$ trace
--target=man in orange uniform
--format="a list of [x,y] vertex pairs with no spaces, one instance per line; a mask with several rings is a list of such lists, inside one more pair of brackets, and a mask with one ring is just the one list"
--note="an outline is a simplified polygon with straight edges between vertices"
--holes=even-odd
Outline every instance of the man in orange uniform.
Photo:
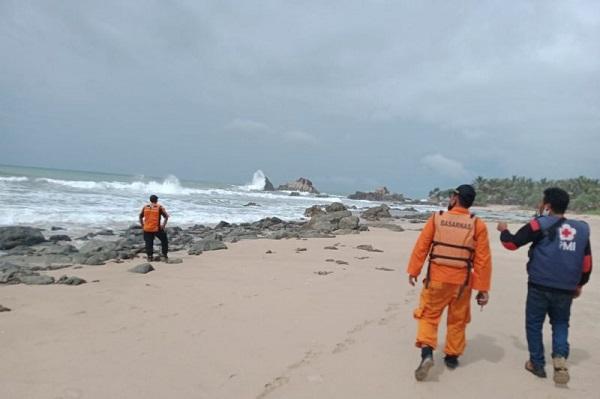
[[[139,220],[143,230],[143,234],[148,261],[153,261],[153,245],[155,237],[159,238],[161,245],[162,256],[165,261],[168,259],[168,238],[165,229],[169,216],[164,207],[158,203],[158,197],[155,195],[150,195],[150,203],[143,207],[139,215]],[[161,218],[163,219],[161,224]]]
[[433,351],[437,346],[437,332],[442,313],[447,307],[447,331],[444,360],[447,367],[454,370],[458,365],[458,358],[464,351],[466,345],[465,338],[466,327],[470,320],[470,302],[472,289],[478,290],[477,300],[479,305],[484,306],[488,301],[492,266],[487,227],[483,221],[470,213],[468,209],[474,202],[476,194],[474,188],[469,185],[461,185],[450,194],[448,211],[435,212],[425,225],[414,247],[407,270],[410,285],[415,285],[428,255],[429,261],[418,308],[413,313],[418,322],[416,346],[421,348],[421,362],[414,375],[418,381],[424,380],[433,364]]

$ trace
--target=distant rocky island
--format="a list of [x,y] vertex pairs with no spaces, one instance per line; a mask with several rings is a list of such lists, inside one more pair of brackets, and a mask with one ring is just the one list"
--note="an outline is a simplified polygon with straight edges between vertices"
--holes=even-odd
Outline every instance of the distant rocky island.
[[356,191],[355,193],[348,196],[349,199],[359,200],[378,201],[398,202],[402,202],[406,199],[403,194],[392,193],[384,186],[379,188],[372,192],[366,192]]

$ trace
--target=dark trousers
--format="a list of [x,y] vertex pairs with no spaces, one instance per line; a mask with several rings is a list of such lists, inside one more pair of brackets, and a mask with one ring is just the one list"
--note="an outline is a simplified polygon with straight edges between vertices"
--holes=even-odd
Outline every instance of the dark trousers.
[[570,312],[573,294],[545,289],[529,285],[526,304],[526,331],[530,360],[535,366],[543,367],[545,363],[543,340],[542,330],[546,315],[548,314],[552,328],[552,357],[561,357],[568,358],[569,354],[568,332],[569,328]]
[[156,237],[160,240],[161,244],[162,255],[167,257],[168,251],[168,238],[165,230],[161,230],[157,232],[144,232],[143,234],[145,245],[146,253],[148,257],[153,257],[153,250],[154,238]]

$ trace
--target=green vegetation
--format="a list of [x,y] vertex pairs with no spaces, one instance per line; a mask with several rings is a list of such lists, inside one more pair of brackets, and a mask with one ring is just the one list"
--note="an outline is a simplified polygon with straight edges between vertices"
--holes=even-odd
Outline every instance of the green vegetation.
[[[539,204],[545,189],[549,187],[558,187],[567,191],[571,197],[569,209],[573,211],[589,213],[600,213],[600,180],[583,177],[559,180],[542,179],[538,181],[529,178],[513,176],[512,178],[489,178],[477,177],[472,183],[477,191],[476,205],[482,206],[495,204],[500,205],[513,205],[531,208]],[[436,188],[429,193],[430,200],[439,201],[447,199],[452,189],[442,190]]]

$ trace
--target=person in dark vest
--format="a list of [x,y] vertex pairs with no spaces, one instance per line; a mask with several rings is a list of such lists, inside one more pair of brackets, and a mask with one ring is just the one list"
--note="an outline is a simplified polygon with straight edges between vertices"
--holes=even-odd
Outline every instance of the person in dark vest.
[[143,230],[143,235],[145,243],[145,248],[148,261],[153,261],[153,252],[154,238],[157,237],[161,243],[162,258],[166,261],[168,258],[168,239],[166,231],[166,226],[169,216],[164,207],[158,203],[158,197],[155,195],[150,195],[150,202],[143,207],[139,215],[139,220]]
[[546,315],[548,315],[552,329],[552,355],[554,371],[553,378],[557,384],[566,384],[570,378],[566,361],[569,355],[569,345],[568,338],[570,314],[572,299],[580,296],[584,285],[588,282],[592,268],[590,237],[590,229],[587,223],[573,219],[568,219],[564,216],[569,203],[569,194],[560,188],[548,188],[544,192],[542,201],[538,210],[538,216],[519,229],[515,235],[511,234],[505,222],[498,223],[497,229],[501,232],[500,239],[504,247],[510,250],[515,250],[524,245],[532,243],[529,252],[529,260],[527,264],[528,280],[528,290],[526,304],[526,333],[530,357],[525,366],[526,370],[541,378],[546,378],[544,349],[542,332]]
[[415,378],[419,381],[424,380],[433,364],[433,352],[437,346],[437,336],[439,323],[443,312],[447,309],[447,324],[444,362],[449,369],[455,369],[459,364],[458,358],[463,354],[466,344],[466,327],[470,320],[470,306],[472,289],[478,290],[477,301],[481,307],[488,303],[492,266],[487,227],[483,221],[468,211],[475,199],[476,193],[472,185],[461,185],[450,194],[448,211],[435,212],[426,223],[414,247],[407,269],[409,285],[414,286],[428,256],[429,260],[418,307],[413,314],[418,326],[415,345],[421,349],[421,361],[415,372]]

